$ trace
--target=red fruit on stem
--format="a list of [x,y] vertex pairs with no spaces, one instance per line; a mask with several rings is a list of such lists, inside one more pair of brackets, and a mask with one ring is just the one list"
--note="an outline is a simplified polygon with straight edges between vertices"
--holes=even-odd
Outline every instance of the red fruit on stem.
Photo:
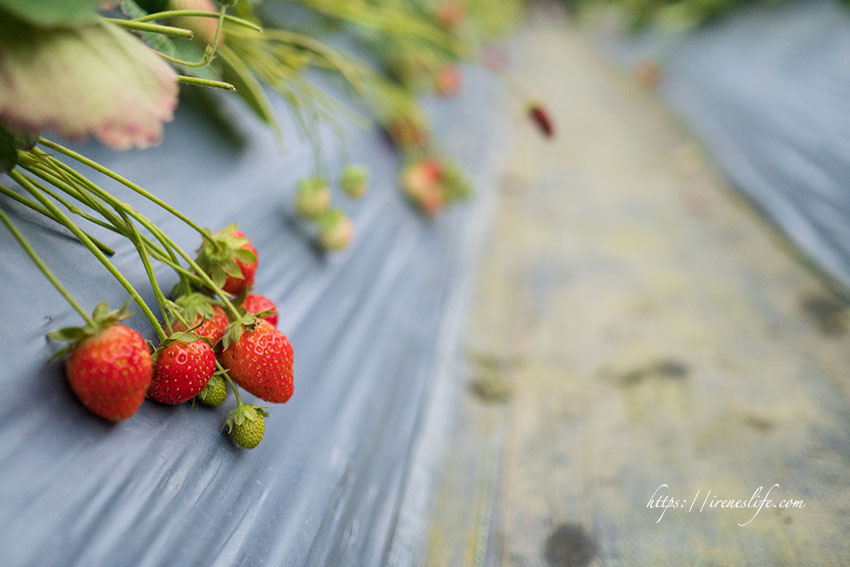
[[150,398],[158,402],[168,404],[177,404],[185,402],[197,395],[207,384],[215,371],[215,357],[212,347],[203,340],[197,340],[190,342],[176,341],[168,344],[159,351],[154,367],[153,376],[147,393]]
[[73,350],[66,363],[66,372],[71,388],[83,404],[92,412],[108,420],[119,421],[129,418],[135,413],[141,404],[152,378],[152,362],[148,346],[138,332],[125,326],[116,325],[107,328],[99,333],[80,342]]
[[543,135],[547,138],[552,138],[554,135],[554,124],[547,109],[537,102],[528,107],[528,112],[530,117]]
[[221,354],[221,363],[229,372],[232,379],[250,393],[266,401],[277,403],[284,403],[290,399],[293,393],[293,349],[287,337],[267,321],[261,319],[256,326],[243,328],[239,340],[229,345]]
[[214,284],[229,293],[237,295],[253,285],[254,279],[258,264],[258,254],[248,238],[237,227],[235,223],[211,234],[209,238],[204,240],[197,252],[197,262],[200,267],[210,277]]
[[[202,324],[192,331],[199,336],[209,339],[212,344],[217,343],[223,335],[229,323],[228,319],[223,309],[217,305],[212,306],[215,314],[214,317],[205,319]],[[185,332],[189,330],[181,321],[172,323],[172,332]],[[201,323],[203,316],[199,314],[191,324],[192,328]]]
[[[244,290],[250,288],[253,284],[255,275],[258,265],[258,259],[256,259],[252,262],[247,263],[237,258],[236,262],[242,274],[242,279],[229,275],[222,289],[227,292],[233,294],[239,294]],[[238,248],[251,251],[258,258],[257,250],[254,247],[249,241]],[[247,238],[241,231],[236,230],[232,236],[239,238]]]
[[272,311],[274,313],[263,318],[276,327],[278,322],[278,311],[276,306],[271,300],[264,296],[257,294],[249,294],[245,299],[241,306],[249,313],[256,314],[265,311]]

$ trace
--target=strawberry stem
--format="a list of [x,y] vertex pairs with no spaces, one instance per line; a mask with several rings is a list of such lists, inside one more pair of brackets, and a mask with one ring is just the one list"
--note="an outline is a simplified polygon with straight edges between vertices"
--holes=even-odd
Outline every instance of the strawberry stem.
[[40,144],[59,152],[115,180],[164,209],[181,220],[195,230],[206,240],[212,242],[212,239],[208,232],[199,226],[185,215],[176,209],[134,183],[96,162],[55,142],[39,137]]
[[[196,10],[169,10],[148,14],[141,17],[135,18],[131,21],[140,22],[148,22],[156,20],[183,17],[219,18],[219,13]],[[231,23],[245,27],[253,30],[259,32],[263,31],[262,27],[250,21],[237,17],[225,14],[224,19]]]
[[243,403],[237,387],[230,377],[228,372],[221,364],[217,358],[216,363],[217,368],[221,371],[224,378],[234,393],[237,401],[237,407],[242,407]]
[[160,325],[155,326],[155,330],[160,341],[165,341],[172,334],[172,330],[166,306],[166,301],[157,280],[146,249],[141,239],[140,234],[133,223],[124,211],[119,211],[127,226],[130,233],[129,237],[136,248],[138,252],[160,308],[164,322],[167,328],[167,335]]
[[192,31],[184,28],[175,27],[156,24],[145,23],[133,20],[129,20],[114,18],[103,18],[103,20],[120,27],[128,29],[177,37],[189,39],[193,37]]
[[0,220],[12,234],[43,274],[66,300],[77,313],[83,318],[87,325],[95,326],[94,322],[90,316],[70,294],[67,290],[59,281],[38,255],[23,235],[12,222],[6,213],[0,208]]
[[79,227],[53,203],[48,199],[18,171],[12,170],[7,174],[26,190],[57,217],[62,224],[68,228],[83,245],[94,255],[125,289],[131,296],[155,329],[159,327],[159,323],[147,305],[135,289],[123,275],[91,241]]
[[[58,222],[57,218],[46,209],[40,205],[10,189],[0,184],[0,192],[15,200],[19,203],[44,216]],[[86,232],[87,235],[98,248],[108,256],[114,256],[114,250],[91,235]]]

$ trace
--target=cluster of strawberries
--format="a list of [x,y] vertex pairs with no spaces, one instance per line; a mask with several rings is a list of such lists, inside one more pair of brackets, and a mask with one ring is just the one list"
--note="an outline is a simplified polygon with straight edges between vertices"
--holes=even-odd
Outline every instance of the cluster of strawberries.
[[226,399],[228,384],[233,390],[239,404],[228,416],[225,425],[234,441],[245,448],[255,448],[263,438],[267,414],[262,407],[243,403],[234,382],[250,393],[267,402],[284,403],[293,395],[293,350],[288,338],[277,328],[278,312],[272,300],[250,292],[258,265],[257,251],[235,224],[215,233],[199,248],[196,263],[221,293],[219,302],[212,296],[209,289],[196,289],[184,282],[177,284],[178,296],[167,304],[169,308],[163,324],[167,337],[152,353],[147,343],[137,331],[118,323],[129,316],[124,309],[110,311],[104,302],[98,305],[86,327],[64,329],[52,334],[51,338],[72,341],[59,355],[70,352],[66,365],[66,374],[73,391],[90,411],[108,420],[121,421],[134,415],[146,396],[160,403],[177,405],[194,399],[207,406],[217,406]]
[[[352,222],[342,209],[332,206],[332,194],[325,177],[315,176],[303,180],[298,184],[294,200],[295,212],[303,219],[315,223],[318,229],[318,244],[326,251],[330,252],[342,250],[350,244],[354,234]],[[351,164],[344,169],[339,180],[340,188],[349,198],[359,199],[368,191],[368,170],[361,166]]]

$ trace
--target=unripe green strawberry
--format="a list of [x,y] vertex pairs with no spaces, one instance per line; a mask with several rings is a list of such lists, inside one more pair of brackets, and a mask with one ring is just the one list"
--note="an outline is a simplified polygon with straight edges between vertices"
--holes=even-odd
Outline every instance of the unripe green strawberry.
[[225,380],[216,372],[211,378],[204,389],[196,396],[199,402],[206,406],[215,407],[224,402],[227,396],[227,388]]
[[167,342],[157,351],[153,377],[147,393],[150,398],[158,402],[168,404],[177,404],[185,402],[194,397],[205,388],[215,371],[215,357],[212,347],[192,333],[179,333],[174,336],[173,342]]
[[[287,337],[267,321],[254,319],[255,323],[243,327],[240,322],[232,323],[223,340],[224,349],[220,356],[221,363],[229,372],[231,378],[248,392],[266,401],[277,403],[284,403],[290,399],[293,393],[293,349]],[[239,333],[237,339],[231,329]]]
[[353,237],[353,225],[350,219],[340,209],[334,209],[324,214],[319,220],[319,243],[325,251],[338,251],[347,247],[350,243]]
[[125,326],[114,325],[80,342],[72,351],[66,363],[66,374],[72,389],[83,404],[92,412],[108,420],[120,421],[131,417],[141,405],[152,376],[152,363],[148,346],[138,332]]
[[340,186],[345,194],[354,199],[362,197],[366,192],[368,188],[368,170],[362,166],[353,164],[348,166],[343,170],[340,182]]
[[298,185],[295,198],[295,209],[298,215],[305,219],[311,220],[316,218],[326,211],[330,205],[331,201],[331,193],[324,179],[320,177],[313,177],[301,181]]
[[229,434],[236,443],[246,449],[252,449],[258,446],[263,438],[265,427],[264,417],[270,416],[262,407],[255,406],[251,404],[242,405],[231,411],[225,423]]

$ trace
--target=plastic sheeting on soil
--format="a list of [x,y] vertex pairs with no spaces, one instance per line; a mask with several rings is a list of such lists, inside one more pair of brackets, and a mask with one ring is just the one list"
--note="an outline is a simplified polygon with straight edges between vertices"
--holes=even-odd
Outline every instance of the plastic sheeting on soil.
[[726,18],[689,33],[665,37],[647,35],[610,44],[618,59],[632,62],[648,57],[657,60],[664,70],[659,92],[693,128],[734,183],[811,258],[845,287],[850,287],[850,111],[850,10],[833,0],[788,0],[777,5],[757,5],[734,12]]
[[[254,451],[237,450],[219,430],[234,398],[217,409],[163,406],[147,401],[135,417],[115,426],[92,416],[73,398],[59,363],[45,364],[52,351],[44,334],[79,321],[6,233],[0,233],[0,278],[3,282],[0,346],[4,363],[0,385],[0,565],[172,566],[177,565],[377,565],[386,561],[391,549],[403,559],[411,526],[398,526],[402,496],[418,490],[412,468],[424,416],[435,403],[434,387],[458,343],[464,283],[473,268],[475,235],[481,232],[485,199],[471,201],[432,221],[421,219],[404,200],[394,181],[399,160],[380,132],[355,132],[351,158],[372,168],[372,190],[365,200],[343,204],[353,214],[357,235],[352,249],[327,258],[318,253],[290,208],[295,182],[311,172],[310,150],[290,136],[288,153],[278,154],[272,137],[242,107],[230,105],[237,120],[246,122],[242,149],[186,106],[169,127],[163,145],[149,151],[120,153],[89,145],[84,152],[143,185],[205,226],[218,227],[237,221],[260,252],[257,291],[278,302],[281,327],[295,348],[295,395],[289,403],[271,409],[264,442]],[[443,136],[482,192],[491,184],[498,133],[493,107],[500,99],[490,79],[473,70],[459,99],[440,103]],[[45,222],[4,200],[17,222],[70,289],[89,310],[102,299],[117,307],[127,296],[87,252]],[[198,239],[189,228],[116,185],[103,182],[143,210],[187,248],[195,249]],[[118,251],[113,261],[154,304],[140,263],[128,244],[106,234],[102,238]],[[129,322],[152,337],[141,314]],[[175,278],[160,270],[167,290]]]

